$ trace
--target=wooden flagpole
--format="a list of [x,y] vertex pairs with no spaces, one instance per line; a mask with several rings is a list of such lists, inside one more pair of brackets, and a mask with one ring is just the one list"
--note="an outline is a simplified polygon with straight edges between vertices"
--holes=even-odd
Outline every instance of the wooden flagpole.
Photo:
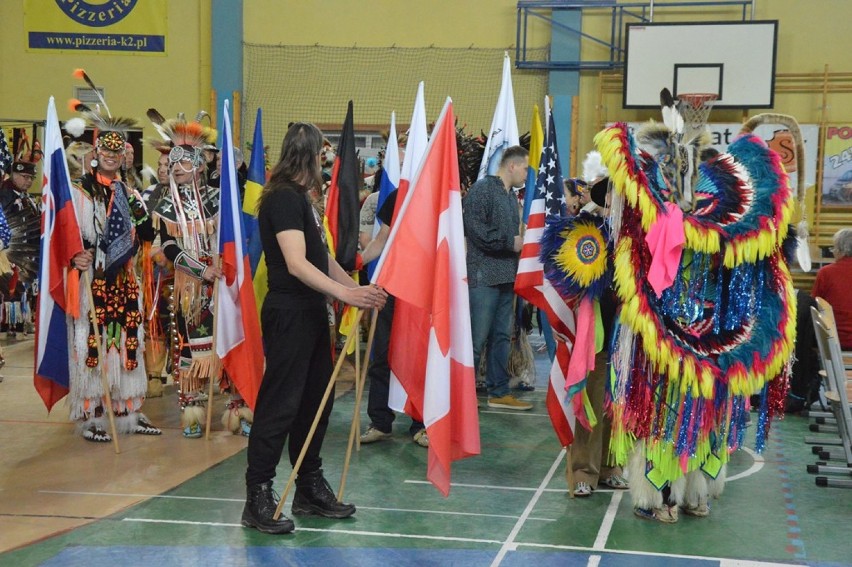
[[360,438],[358,434],[360,428],[359,423],[360,409],[371,352],[374,340],[375,329],[377,320],[378,310],[373,309],[364,358],[365,363],[362,371],[359,376],[356,371],[356,381],[359,385],[359,389],[356,389],[356,398],[353,413],[353,417],[341,479],[340,488],[338,494],[338,501],[342,501],[352,452],[353,444],[357,443],[358,450],[360,450]]
[[568,490],[570,498],[575,499],[574,488],[573,459],[572,452],[572,445],[569,445],[565,448],[566,452],[566,479],[568,486]]
[[93,300],[93,295],[91,289],[91,280],[88,271],[84,271],[81,279],[81,283],[86,290],[89,307],[89,316],[94,330],[97,347],[98,358],[101,368],[101,382],[107,407],[107,411],[112,437],[115,453],[119,454],[120,452],[113,405],[110,390],[109,381],[107,375],[106,357],[103,351],[100,332],[98,327],[97,316]]
[[[215,372],[216,376],[209,376],[208,396],[205,421],[205,439],[209,440],[210,436],[212,417],[212,408],[214,393],[214,379],[218,379],[219,375],[222,370],[221,365],[217,365],[218,371]],[[215,361],[217,356],[216,349],[217,321],[218,305],[219,298],[218,293],[219,283],[216,277],[211,284],[214,286],[213,295],[213,317],[212,344],[213,356]],[[221,259],[217,253],[213,264],[219,267]]]
[[[325,392],[304,443],[284,490],[281,495],[279,503],[273,516],[274,521],[279,519],[288,494],[294,482],[312,440],[326,404],[333,390],[348,348],[356,333],[350,333],[337,360]],[[360,309],[356,318],[355,325],[359,325],[364,311]]]

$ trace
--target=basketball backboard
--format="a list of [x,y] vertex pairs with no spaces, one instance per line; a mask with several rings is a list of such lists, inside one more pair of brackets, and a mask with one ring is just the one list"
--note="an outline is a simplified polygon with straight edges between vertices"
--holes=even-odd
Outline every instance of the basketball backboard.
[[778,21],[751,21],[747,22],[708,22],[627,24],[623,104],[624,108],[647,108],[660,106],[660,91],[666,86],[676,98],[682,93],[711,93],[719,95],[713,108],[772,108],[774,103],[774,85]]

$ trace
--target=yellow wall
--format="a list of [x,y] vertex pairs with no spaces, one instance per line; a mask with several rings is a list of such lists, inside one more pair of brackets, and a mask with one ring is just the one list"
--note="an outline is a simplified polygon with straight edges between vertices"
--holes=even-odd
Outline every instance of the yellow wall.
[[[28,53],[24,49],[22,0],[1,0],[0,10],[3,32],[0,36],[0,118],[43,120],[48,95],[56,96],[61,120],[71,116],[64,102],[73,95],[72,69],[84,66],[97,83],[105,87],[114,114],[133,116],[146,125],[144,111],[154,105],[166,116],[210,108],[209,0],[177,0],[168,2],[167,56],[70,53]],[[244,33],[246,42],[269,44],[377,47],[396,45],[400,47],[463,47],[506,48],[516,44],[517,0],[359,0],[298,1],[294,0],[244,0]],[[833,71],[850,71],[847,28],[852,12],[850,0],[758,0],[756,18],[780,20],[777,70],[781,73],[821,73],[827,62]],[[580,122],[578,126],[578,156],[590,149],[592,136],[598,128],[598,73],[583,72],[580,85]],[[802,122],[817,122],[820,117],[821,94],[778,94],[774,110],[795,115]],[[656,112],[622,111],[619,93],[604,96],[604,120],[656,117]],[[852,119],[848,95],[830,95],[827,118],[836,121]],[[532,18],[527,41],[530,47],[546,46],[551,39],[548,24]],[[599,36],[608,36],[609,19],[584,13],[584,31]],[[683,11],[675,17],[700,20],[718,19],[719,10]],[[742,112],[714,113],[713,121],[740,120]],[[583,41],[583,58],[598,58],[594,44]],[[656,1],[658,22],[670,18],[660,0]],[[517,108],[520,123],[526,123],[531,109]]]
[[[107,102],[113,115],[136,118],[141,126],[150,126],[144,112],[152,105],[168,118],[182,111],[193,117],[200,108],[208,109],[210,88],[209,0],[168,1],[168,29],[166,41],[166,55],[94,54],[82,52],[52,52],[38,53],[25,51],[25,39],[23,29],[23,1],[3,0],[0,4],[0,20],[4,26],[0,38],[0,118],[43,121],[49,97],[54,95],[60,120],[67,120],[76,114],[67,109],[67,101],[74,96],[74,86],[86,86],[71,75],[75,68],[83,67],[97,85],[104,88]],[[155,135],[151,127],[145,129],[145,135]],[[146,156],[148,163],[154,159]]]
[[[331,46],[386,47],[395,44],[400,47],[423,47],[433,45],[437,47],[501,47],[515,46],[517,0],[333,0],[313,1],[291,0],[244,0],[245,41],[268,44],[311,45],[318,44]],[[534,21],[527,41],[530,46],[543,46],[549,42],[549,26],[539,21]]]

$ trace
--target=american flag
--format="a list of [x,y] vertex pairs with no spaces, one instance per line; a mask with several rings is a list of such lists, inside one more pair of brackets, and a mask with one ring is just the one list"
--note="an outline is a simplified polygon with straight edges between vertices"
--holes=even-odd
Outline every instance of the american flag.
[[540,242],[548,216],[565,216],[566,204],[552,112],[548,112],[547,136],[543,148],[532,202],[515,284],[515,292],[545,313],[554,331],[565,339],[557,342],[557,352],[551,369],[546,404],[553,426],[562,445],[569,446],[573,440],[574,412],[565,388],[565,379],[570,359],[570,352],[574,342],[575,324],[573,312],[544,277],[542,264],[539,258]]

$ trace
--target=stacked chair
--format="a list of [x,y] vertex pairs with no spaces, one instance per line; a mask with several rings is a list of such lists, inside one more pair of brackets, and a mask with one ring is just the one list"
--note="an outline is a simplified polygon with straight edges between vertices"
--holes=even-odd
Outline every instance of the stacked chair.
[[[816,338],[823,369],[821,373],[823,382],[824,396],[827,401],[831,417],[817,417],[818,423],[811,426],[812,430],[823,432],[834,433],[837,437],[824,437],[805,439],[810,443],[818,442],[832,447],[828,449],[821,446],[813,446],[813,451],[821,460],[807,467],[808,473],[827,476],[817,476],[815,480],[817,486],[852,488],[852,412],[850,412],[849,399],[852,387],[847,374],[849,365],[845,360],[838,338],[833,311],[830,305],[821,298],[817,298],[817,308],[811,307]],[[840,461],[831,464],[827,461]]]

